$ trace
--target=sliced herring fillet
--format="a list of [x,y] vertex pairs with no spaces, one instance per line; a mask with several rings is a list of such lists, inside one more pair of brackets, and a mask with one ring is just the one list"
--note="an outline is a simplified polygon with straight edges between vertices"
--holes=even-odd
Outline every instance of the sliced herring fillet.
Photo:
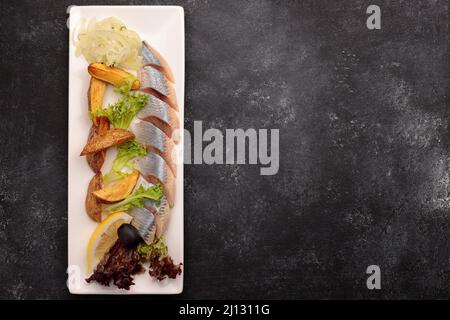
[[176,93],[174,88],[172,84],[168,82],[163,73],[162,73],[157,69],[151,66],[145,66],[140,69],[140,90],[151,95],[155,96],[166,103],[171,107],[177,111],[179,110],[177,100]]
[[147,105],[139,112],[138,117],[140,119],[152,123],[160,129],[170,138],[176,143],[179,143],[179,131],[180,125],[178,115],[176,111],[172,108],[168,106],[165,102],[152,95],[148,95],[149,99]]
[[173,207],[175,199],[175,177],[172,172],[165,160],[157,153],[149,152],[147,155],[140,159],[135,163],[135,167],[142,175],[148,182],[155,184],[161,184],[170,207]]
[[139,121],[132,124],[130,130],[134,133],[136,141],[143,145],[147,150],[158,154],[165,160],[175,177],[176,177],[176,164],[174,160],[174,151],[175,145],[173,141],[160,129],[151,122],[143,121]]
[[143,62],[144,66],[151,66],[155,68],[164,74],[164,75],[170,82],[175,83],[175,80],[171,69],[169,65],[161,54],[154,48],[145,41],[143,41],[142,45],[141,54],[143,58]]

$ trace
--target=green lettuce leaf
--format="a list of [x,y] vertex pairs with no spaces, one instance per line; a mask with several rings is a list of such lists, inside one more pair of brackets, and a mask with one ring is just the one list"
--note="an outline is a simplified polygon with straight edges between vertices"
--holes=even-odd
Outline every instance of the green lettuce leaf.
[[131,90],[132,85],[136,79],[136,77],[128,77],[123,86],[117,87],[114,91],[122,96],[120,98],[115,104],[110,104],[105,108],[99,108],[94,112],[89,113],[90,117],[96,117],[103,116],[107,117],[113,126],[117,128],[127,129],[129,126],[132,120],[136,115],[148,102],[148,96],[144,94],[140,94]]
[[136,250],[139,255],[142,262],[151,261],[155,260],[156,259],[160,260],[160,259],[165,257],[168,256],[168,249],[163,236],[159,237],[161,238],[156,238],[151,245],[149,245],[144,242],[140,243],[137,247]]
[[107,184],[115,180],[123,177],[128,174],[123,171],[125,169],[133,170],[134,168],[133,162],[132,160],[136,158],[141,158],[147,154],[147,150],[140,144],[137,141],[133,140],[128,142],[124,143],[118,147],[118,152],[116,157],[113,162],[111,171],[103,177],[103,181]]
[[107,207],[106,210],[110,212],[122,211],[126,211],[135,208],[143,208],[144,204],[147,199],[156,201],[158,206],[160,200],[163,195],[163,190],[161,186],[157,185],[150,187],[146,189],[141,185],[135,192],[127,197],[123,200],[117,203]]

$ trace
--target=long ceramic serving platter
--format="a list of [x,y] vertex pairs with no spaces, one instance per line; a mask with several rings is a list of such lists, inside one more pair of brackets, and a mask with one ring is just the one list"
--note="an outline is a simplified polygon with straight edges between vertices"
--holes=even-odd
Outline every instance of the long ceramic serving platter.
[[[67,284],[71,293],[76,294],[177,294],[182,292],[183,284],[184,264],[182,275],[176,278],[159,282],[151,278],[147,272],[135,276],[135,283],[129,291],[118,289],[114,286],[107,287],[94,283],[86,283],[87,271],[87,247],[90,236],[97,224],[86,215],[84,203],[88,184],[93,175],[84,157],[80,157],[80,152],[86,143],[88,133],[91,126],[91,121],[88,116],[88,106],[87,94],[90,77],[87,71],[88,64],[84,58],[75,56],[75,42],[80,27],[83,22],[92,18],[99,20],[109,17],[116,17],[125,23],[128,28],[135,31],[163,55],[172,69],[175,79],[175,88],[179,106],[180,131],[183,132],[184,114],[184,87],[185,55],[184,12],[182,7],[174,6],[75,6],[70,8],[69,35],[69,107],[68,156],[68,279]],[[177,165],[176,192],[176,200],[172,211],[171,220],[165,235],[170,254],[175,261],[183,263],[183,166],[180,161]],[[107,159],[101,171],[108,172],[115,155],[113,150],[108,150]],[[112,102],[117,98],[109,87],[105,95],[104,104]],[[178,148],[184,145],[181,140]]]

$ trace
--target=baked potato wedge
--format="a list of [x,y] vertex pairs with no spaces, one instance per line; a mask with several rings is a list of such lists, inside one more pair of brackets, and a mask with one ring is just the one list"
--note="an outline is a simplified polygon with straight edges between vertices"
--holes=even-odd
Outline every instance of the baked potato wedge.
[[[123,85],[126,79],[133,75],[121,69],[113,67],[110,67],[104,64],[98,63],[93,63],[88,66],[88,71],[91,76],[103,81],[111,84],[117,87]],[[140,85],[139,80],[135,80],[132,86],[132,89],[139,89]]]
[[98,121],[97,134],[100,135],[104,135],[109,129],[110,131],[110,122],[108,118],[106,117],[98,117]]
[[[97,109],[102,108],[103,103],[103,99],[106,88],[106,82],[105,82],[94,77],[91,77],[90,83],[88,91],[88,103],[89,111],[94,113]],[[99,117],[95,117],[92,119],[95,126],[99,126]]]
[[134,139],[134,134],[127,130],[118,128],[108,130],[103,134],[93,136],[83,149],[80,155],[83,156],[91,153],[95,153],[113,146],[119,145],[130,140]]
[[[106,149],[94,153],[86,154],[86,159],[89,166],[93,171],[95,173],[100,172],[106,157]],[[92,125],[89,134],[87,144],[89,144],[92,139],[96,136],[104,134],[108,131],[110,127],[109,120],[105,117],[99,117],[98,126]]]
[[102,189],[94,191],[93,195],[104,202],[110,203],[111,202],[116,202],[122,200],[128,196],[133,190],[136,184],[139,177],[139,172],[135,170],[131,174],[119,180],[113,182],[108,185]]
[[104,163],[106,156],[106,150],[102,150],[100,151],[95,153],[87,154],[86,157],[87,163],[94,173],[98,173],[101,172],[101,169]]
[[102,174],[99,172],[92,178],[89,184],[85,201],[85,206],[86,212],[90,218],[97,222],[101,222],[102,218],[102,204],[93,194],[93,192],[102,188]]

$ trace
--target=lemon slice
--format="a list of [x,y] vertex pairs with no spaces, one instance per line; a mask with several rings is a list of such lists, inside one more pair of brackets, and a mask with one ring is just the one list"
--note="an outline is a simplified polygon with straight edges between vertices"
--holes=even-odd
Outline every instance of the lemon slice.
[[131,222],[132,217],[126,213],[122,212],[117,212],[112,214],[106,219],[101,223],[100,223],[94,231],[91,236],[88,244],[87,255],[88,273],[92,272],[93,267],[97,266],[97,265],[103,257],[114,244],[118,240],[117,230],[122,224]]

